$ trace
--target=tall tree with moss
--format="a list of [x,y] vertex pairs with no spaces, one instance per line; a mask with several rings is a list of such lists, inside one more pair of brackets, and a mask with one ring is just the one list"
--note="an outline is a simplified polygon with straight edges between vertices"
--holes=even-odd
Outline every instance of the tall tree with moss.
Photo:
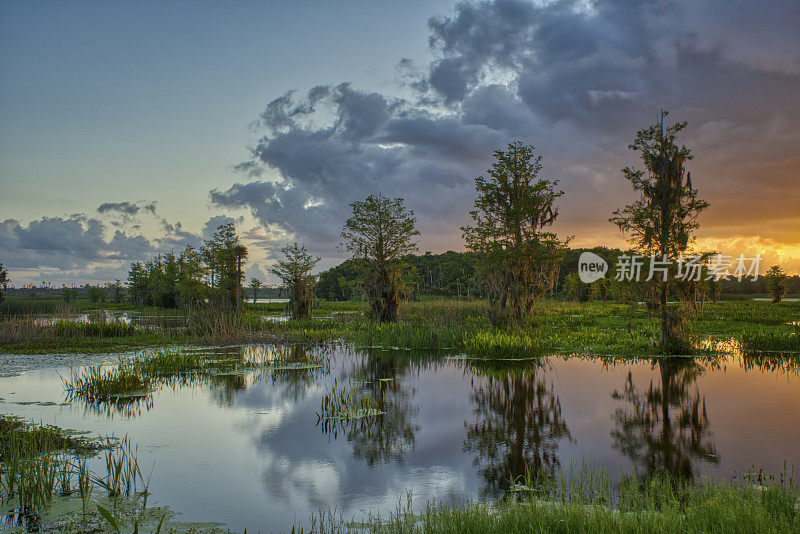
[[[676,142],[677,135],[686,127],[686,121],[665,126],[664,121],[669,112],[662,110],[658,122],[636,133],[635,141],[628,148],[639,153],[645,169],[623,168],[622,173],[640,196],[638,200],[622,209],[615,211],[610,219],[625,234],[638,253],[654,256],[659,262],[668,262],[674,265],[680,255],[686,252],[693,243],[693,233],[699,226],[698,217],[710,204],[699,198],[697,189],[693,188],[690,174],[684,165],[694,157],[689,148]],[[668,308],[667,303],[671,282],[668,276],[651,280],[656,287],[659,298],[660,329],[657,347],[666,352],[683,352],[690,349],[683,338],[683,320],[680,314]]]
[[5,293],[7,289],[9,281],[7,269],[0,263],[0,303],[3,303]]
[[556,189],[558,182],[540,178],[541,156],[536,154],[533,146],[515,142],[508,145],[506,150],[499,150],[494,153],[495,161],[487,172],[488,178],[481,176],[475,180],[477,196],[474,210],[470,212],[475,225],[461,227],[467,248],[484,258],[477,273],[485,283],[489,300],[489,318],[493,326],[499,326],[519,323],[532,312],[535,303],[554,287],[558,280],[559,268],[569,240],[561,240],[555,233],[544,231],[558,219],[556,201],[564,192]]
[[406,209],[402,198],[387,198],[380,195],[370,195],[365,200],[351,203],[353,214],[346,222],[341,234],[344,241],[340,246],[351,254],[354,258],[363,260],[364,272],[362,280],[370,306],[370,319],[379,322],[394,322],[397,318],[398,310],[403,291],[403,272],[407,265],[400,258],[418,249],[412,238],[421,234],[416,228],[414,212]]
[[772,303],[780,303],[786,294],[787,290],[786,282],[787,276],[779,265],[774,265],[768,269],[764,276],[766,288],[772,298]]
[[124,288],[121,280],[117,279],[115,282],[108,284],[108,288],[110,292],[113,303],[120,304],[123,300],[124,294]]
[[90,301],[94,303],[104,302],[107,296],[106,291],[102,288],[98,286],[92,286],[87,288],[87,296]]
[[184,307],[190,308],[202,305],[205,301],[207,291],[207,287],[203,280],[207,270],[203,264],[203,255],[201,251],[191,246],[187,246],[177,257],[178,271],[178,280],[177,284],[178,298],[178,303]]
[[216,289],[216,294],[220,303],[235,306],[237,310],[241,310],[242,298],[243,267],[247,254],[247,249],[240,241],[233,223],[229,222],[219,226],[210,239],[205,242],[201,252],[209,270],[211,286]]
[[285,287],[289,290],[290,296],[289,308],[291,317],[295,319],[308,317],[312,315],[314,298],[313,291],[317,276],[310,274],[320,260],[319,256],[315,257],[308,253],[306,247],[295,242],[291,245],[286,245],[281,251],[284,257],[277,262],[276,266],[269,270],[281,279]]
[[253,305],[257,302],[258,293],[262,286],[262,282],[256,278],[252,277],[249,284],[253,298]]

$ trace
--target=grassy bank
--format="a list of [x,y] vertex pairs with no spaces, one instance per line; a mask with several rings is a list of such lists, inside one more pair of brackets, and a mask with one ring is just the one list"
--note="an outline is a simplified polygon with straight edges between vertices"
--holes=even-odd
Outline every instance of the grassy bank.
[[[581,352],[603,355],[636,356],[654,354],[653,344],[658,334],[658,320],[642,306],[632,306],[614,303],[543,302],[524,326],[505,329],[493,329],[485,315],[485,302],[432,301],[419,303],[410,303],[402,309],[398,323],[378,325],[359,320],[343,326],[341,336],[357,346],[388,349],[427,349],[448,350],[480,357],[533,357],[552,352],[570,353]],[[800,319],[800,303],[751,302],[725,302],[707,305],[688,328],[689,334],[698,345],[706,347],[698,352],[718,350],[718,343],[733,340],[744,352],[773,351],[800,351],[799,326],[789,324]],[[297,335],[303,333],[290,322],[281,327]],[[303,330],[313,332],[314,323],[303,325]]]
[[42,321],[40,317],[22,316],[8,316],[0,318],[0,353],[15,353],[28,354],[70,352],[96,353],[131,348],[185,342],[186,336],[169,330],[141,329],[121,323],[106,324],[57,319],[53,321]]
[[[7,353],[98,352],[157,345],[213,344],[259,342],[323,343],[344,340],[360,347],[407,350],[439,350],[481,357],[533,357],[552,352],[583,352],[604,355],[632,356],[654,354],[653,343],[658,333],[658,320],[643,307],[614,303],[590,302],[586,303],[547,301],[540,304],[525,325],[504,329],[492,329],[485,314],[485,303],[480,301],[432,300],[421,302],[409,302],[401,308],[399,322],[392,324],[374,324],[365,319],[365,304],[360,302],[323,302],[318,305],[313,318],[301,320],[282,320],[283,303],[248,304],[243,314],[237,315],[216,310],[187,312],[184,327],[130,327],[61,322],[44,325],[29,317],[5,317],[0,320],[0,351]],[[736,341],[745,351],[800,351],[799,325],[790,323],[800,321],[800,303],[792,302],[733,301],[707,305],[691,326],[689,334],[707,350],[714,350],[716,342]]]

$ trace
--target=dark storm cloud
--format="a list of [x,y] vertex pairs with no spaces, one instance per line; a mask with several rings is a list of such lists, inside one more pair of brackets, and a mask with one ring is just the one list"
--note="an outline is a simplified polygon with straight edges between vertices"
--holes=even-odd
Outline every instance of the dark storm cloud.
[[[486,159],[485,146],[501,146],[506,137],[483,125],[467,124],[453,117],[441,118],[401,100],[374,93],[355,90],[347,83],[333,88],[324,98],[333,117],[325,124],[316,128],[295,126],[287,129],[285,120],[273,112],[268,135],[261,139],[254,148],[255,162],[278,171],[280,178],[272,181],[262,180],[234,184],[226,190],[211,190],[211,200],[214,205],[227,208],[247,207],[266,228],[275,226],[300,237],[324,253],[335,254],[339,232],[350,203],[373,193],[405,197],[410,205],[429,219],[441,221],[450,211],[449,203],[441,203],[442,191],[452,191],[467,184],[476,161],[483,163]],[[298,101],[291,97],[281,100],[280,106],[285,109],[308,108],[308,100]],[[458,191],[463,200],[467,200],[462,191]]]
[[[334,253],[338,232],[349,211],[349,203],[373,193],[404,197],[420,218],[426,247],[458,247],[458,228],[471,204],[473,179],[484,172],[492,152],[517,138],[535,144],[544,157],[545,174],[560,179],[564,192],[560,230],[593,240],[619,234],[606,222],[611,211],[632,195],[618,171],[635,160],[627,148],[636,131],[653,121],[661,107],[670,108],[675,119],[690,121],[683,140],[697,150],[692,170],[704,196],[721,212],[710,216],[708,228],[732,218],[755,234],[759,221],[800,202],[795,154],[800,138],[795,124],[800,120],[800,6],[789,0],[771,2],[769,9],[747,2],[605,0],[595,2],[557,1],[541,5],[519,0],[457,3],[451,16],[430,19],[430,46],[437,57],[423,69],[400,59],[401,86],[416,91],[405,98],[353,88],[349,83],[312,88],[303,98],[290,91],[267,105],[258,122],[265,132],[242,169],[247,180],[211,193],[212,203],[223,208],[247,208],[267,229],[284,231],[312,245],[317,253]],[[746,215],[731,210],[746,197]],[[263,169],[272,169],[272,179],[263,178]]]

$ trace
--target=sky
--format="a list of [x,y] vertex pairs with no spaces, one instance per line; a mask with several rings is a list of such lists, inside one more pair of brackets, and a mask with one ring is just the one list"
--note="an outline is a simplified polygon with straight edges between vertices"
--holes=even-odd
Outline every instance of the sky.
[[680,139],[693,150],[692,182],[711,206],[701,218],[697,247],[731,254],[764,255],[765,265],[780,262],[789,273],[800,270],[800,2],[775,0],[768,5],[734,0],[625,0],[538,2],[503,0],[473,2],[417,1],[48,2],[4,0],[0,2],[0,258],[15,285],[47,281],[59,284],[99,283],[125,277],[129,263],[202,242],[222,222],[233,219],[250,251],[247,275],[271,281],[267,270],[285,243],[298,240],[323,259],[322,269],[342,261],[336,244],[351,203],[374,193],[403,197],[420,222],[420,251],[463,250],[459,227],[469,222],[475,178],[485,172],[494,151],[517,139],[534,145],[543,158],[542,177],[558,180],[564,193],[555,230],[578,246],[624,246],[624,238],[607,218],[636,197],[619,170],[638,161],[627,147],[637,131],[655,121],[661,108],[670,109],[670,119],[689,122]]

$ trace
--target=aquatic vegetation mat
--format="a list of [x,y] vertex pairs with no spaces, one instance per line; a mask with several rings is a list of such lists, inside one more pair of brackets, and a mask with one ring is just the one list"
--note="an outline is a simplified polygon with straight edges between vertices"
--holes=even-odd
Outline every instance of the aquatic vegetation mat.
[[79,401],[101,413],[111,414],[115,412],[130,416],[136,415],[142,407],[149,409],[152,405],[152,393],[163,386],[177,386],[218,378],[244,376],[259,373],[324,372],[330,366],[323,350],[308,351],[304,346],[263,346],[263,351],[245,350],[238,346],[227,352],[219,347],[212,349],[161,349],[137,353],[133,357],[121,359],[114,367],[99,365],[72,370],[69,377],[62,379],[68,402]]

